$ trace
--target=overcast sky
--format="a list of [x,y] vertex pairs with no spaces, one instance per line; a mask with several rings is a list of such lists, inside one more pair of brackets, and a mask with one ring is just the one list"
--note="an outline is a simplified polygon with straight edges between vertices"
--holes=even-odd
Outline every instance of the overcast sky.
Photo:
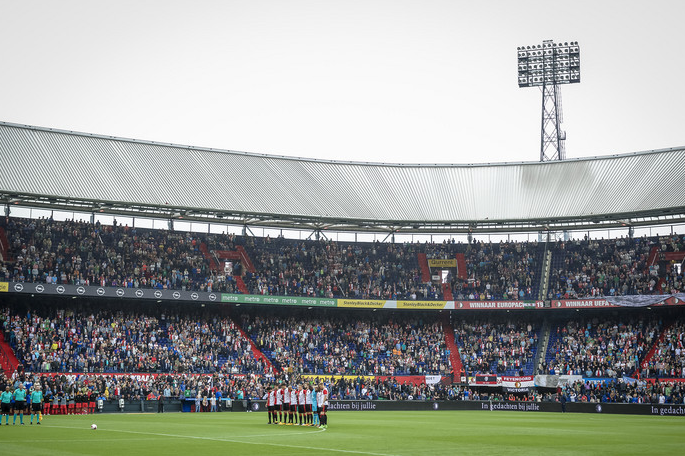
[[311,158],[398,163],[474,163],[539,160],[541,94],[538,88],[518,89],[516,46],[537,44],[546,39],[580,42],[582,83],[562,87],[567,158],[685,146],[685,35],[682,31],[685,5],[681,0],[644,2],[606,1],[444,1],[430,0],[258,1],[16,1],[0,0],[0,121],[171,143]]

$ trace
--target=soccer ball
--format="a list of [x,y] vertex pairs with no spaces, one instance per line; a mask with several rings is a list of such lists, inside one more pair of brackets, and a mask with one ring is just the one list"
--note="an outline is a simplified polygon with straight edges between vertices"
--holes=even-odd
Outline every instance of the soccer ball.
[[91,428],[92,430],[96,430],[97,429],[97,425],[95,424],[91,424]]

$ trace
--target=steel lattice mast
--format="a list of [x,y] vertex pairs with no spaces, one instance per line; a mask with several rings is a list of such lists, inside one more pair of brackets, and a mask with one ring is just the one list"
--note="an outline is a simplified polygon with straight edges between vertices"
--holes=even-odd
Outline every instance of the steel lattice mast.
[[518,54],[518,87],[540,87],[542,94],[541,136],[540,161],[565,160],[565,145],[566,133],[560,128],[563,121],[560,84],[580,83],[580,49],[577,42],[555,43],[551,40],[545,40],[542,45],[525,46],[517,48]]

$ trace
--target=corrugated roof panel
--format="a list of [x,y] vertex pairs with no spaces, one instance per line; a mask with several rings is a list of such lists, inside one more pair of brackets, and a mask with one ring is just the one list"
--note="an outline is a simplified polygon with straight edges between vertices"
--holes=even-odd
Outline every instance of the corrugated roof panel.
[[59,131],[0,123],[0,191],[106,201],[207,209],[237,213],[259,213],[289,216],[322,217],[344,220],[429,221],[507,221],[581,217],[685,207],[685,148],[653,152],[557,162],[482,165],[389,165],[309,160],[212,150]]

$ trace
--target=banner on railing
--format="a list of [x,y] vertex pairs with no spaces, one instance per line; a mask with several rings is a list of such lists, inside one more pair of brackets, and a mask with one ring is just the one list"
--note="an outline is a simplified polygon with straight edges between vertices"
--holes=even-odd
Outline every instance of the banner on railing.
[[55,284],[20,282],[10,282],[9,291],[17,294],[46,295],[72,297],[85,297],[142,300],[155,300],[199,302],[220,302],[220,293],[196,291],[175,290],[152,288],[135,288],[108,286],[94,286],[63,284]]
[[501,376],[501,386],[506,387],[516,388],[527,387],[531,387],[535,386],[534,381],[534,376]]
[[[473,377],[469,377],[468,385],[473,386],[501,387],[508,392],[526,392],[531,388],[535,386],[537,377],[533,376],[499,376],[492,374],[478,374]],[[545,376],[548,377],[559,377],[557,376]]]
[[397,301],[397,308],[400,309],[428,310],[440,310],[445,309],[447,305],[447,301]]
[[350,308],[377,308],[379,309],[384,307],[388,301],[382,300],[376,300],[354,299],[337,299],[337,307]]
[[457,268],[457,262],[456,258],[454,259],[429,259],[428,262],[429,267],[434,268]]
[[500,384],[503,389],[508,392],[518,393],[527,392],[529,391],[529,389],[535,386],[534,380],[534,376],[502,376]]
[[586,299],[572,300],[552,300],[552,308],[598,308],[615,307],[619,307],[618,305],[614,305],[610,303],[605,299]]
[[666,295],[642,295],[620,296],[611,296],[605,297],[606,301],[613,305],[625,307],[643,307],[656,305],[660,304],[665,305],[671,305],[676,304],[680,301],[685,300],[685,294],[681,293],[682,294]]
[[72,297],[110,298],[132,300],[147,300],[211,303],[260,304],[288,306],[332,307],[366,309],[437,310],[492,310],[565,309],[634,307],[647,305],[664,306],[685,305],[685,294],[664,295],[644,297],[619,297],[570,300],[552,300],[550,305],[544,301],[468,301],[396,300],[310,297],[239,294],[201,291],[148,288],[135,288],[108,286],[94,286],[21,282],[0,282],[0,291],[18,294],[45,295]]
[[539,387],[552,388],[557,388],[558,386],[562,386],[573,383],[577,381],[583,380],[583,377],[579,375],[536,375],[534,378],[534,385]]
[[433,385],[442,382],[450,382],[449,377],[444,377],[440,375],[406,375],[392,376],[382,375],[378,376],[360,375],[341,375],[319,374],[303,374],[300,378],[310,381],[323,381],[327,383],[334,383],[341,379],[352,381],[359,380],[374,383],[377,381],[382,382],[388,381],[395,382],[399,384],[410,384],[417,385],[424,384]]
[[298,306],[335,307],[338,304],[336,299],[309,297],[283,296],[259,295],[231,294],[221,293],[221,302],[231,302],[253,304],[291,305]]
[[485,386],[494,387],[499,386],[500,380],[497,375],[491,374],[478,374],[473,377],[469,377],[469,381],[468,382],[469,386]]
[[601,298],[579,299],[557,300],[552,300],[552,308],[602,308],[635,307],[662,306],[683,305],[685,302],[685,294],[680,293],[671,295],[640,295],[618,296],[605,296]]
[[94,378],[101,377],[124,377],[141,382],[147,382],[156,378],[175,377],[180,376],[183,378],[193,378],[197,377],[210,378],[216,377],[223,378],[229,377],[234,378],[244,378],[247,374],[234,374],[186,373],[182,374],[162,373],[126,373],[122,372],[102,373],[89,373],[41,372],[34,372],[33,374],[51,378],[58,377],[63,377],[70,381],[80,381],[90,377]]
[[512,309],[529,309],[544,308],[544,301],[454,301],[455,309],[462,310],[489,310]]

